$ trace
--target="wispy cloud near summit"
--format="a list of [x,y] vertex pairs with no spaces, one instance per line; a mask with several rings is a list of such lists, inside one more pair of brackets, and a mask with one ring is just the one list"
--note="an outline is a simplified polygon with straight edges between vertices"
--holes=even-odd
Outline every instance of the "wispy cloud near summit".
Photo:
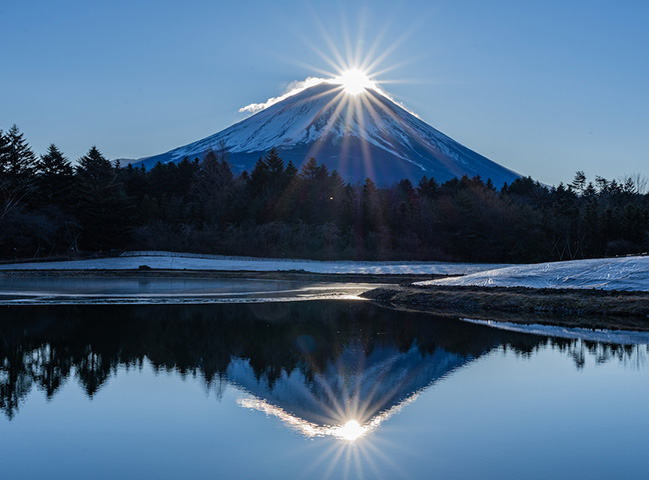
[[330,80],[316,77],[309,77],[304,80],[291,82],[288,86],[285,93],[282,95],[277,97],[273,97],[262,103],[253,103],[239,109],[239,112],[250,112],[255,113],[265,109],[281,101],[306,89],[324,82],[328,82]]

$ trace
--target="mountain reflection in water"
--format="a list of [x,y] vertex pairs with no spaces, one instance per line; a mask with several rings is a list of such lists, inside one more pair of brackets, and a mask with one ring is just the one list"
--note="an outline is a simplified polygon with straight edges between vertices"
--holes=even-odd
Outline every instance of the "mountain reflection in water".
[[594,355],[599,363],[614,359],[643,362],[647,346],[615,346],[577,340],[563,340],[503,331],[421,314],[397,312],[375,306],[367,302],[315,301],[270,304],[171,306],[86,306],[2,307],[0,324],[0,407],[10,420],[14,417],[33,388],[41,389],[48,399],[54,397],[69,377],[76,379],[90,398],[122,367],[140,367],[148,361],[158,370],[202,377],[207,388],[223,389],[229,383],[246,392],[238,404],[274,415],[305,436],[331,435],[352,441],[377,427],[386,418],[416,397],[420,392],[464,365],[497,348],[524,357],[547,345],[567,352],[579,368],[588,354]]

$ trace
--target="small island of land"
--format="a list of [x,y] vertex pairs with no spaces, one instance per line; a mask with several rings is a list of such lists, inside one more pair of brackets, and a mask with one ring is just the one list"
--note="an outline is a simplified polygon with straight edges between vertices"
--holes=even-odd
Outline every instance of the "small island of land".
[[649,331],[649,293],[599,290],[534,288],[520,287],[441,286],[411,286],[400,286],[382,287],[365,292],[361,296],[388,307],[426,312],[444,316],[464,317],[524,324],[538,324],[578,328]]

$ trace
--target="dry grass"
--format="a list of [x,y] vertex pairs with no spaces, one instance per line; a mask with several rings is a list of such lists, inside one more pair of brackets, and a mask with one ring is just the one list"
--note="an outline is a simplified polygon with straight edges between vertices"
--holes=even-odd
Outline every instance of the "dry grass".
[[451,313],[455,316],[467,316],[522,323],[538,323],[573,327],[619,329],[649,331],[649,292],[631,292],[566,289],[535,289],[519,287],[453,287],[445,286],[423,287],[408,286],[402,287],[378,288],[365,293],[362,296],[380,303],[410,309],[435,313]]

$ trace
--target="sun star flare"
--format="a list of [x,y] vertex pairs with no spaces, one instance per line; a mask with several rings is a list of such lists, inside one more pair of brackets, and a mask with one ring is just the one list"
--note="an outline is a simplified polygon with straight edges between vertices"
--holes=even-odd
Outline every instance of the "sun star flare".
[[376,85],[362,69],[350,69],[344,71],[338,76],[333,79],[333,83],[342,85],[344,91],[348,94],[353,95],[357,95],[363,92],[367,89],[376,89]]

